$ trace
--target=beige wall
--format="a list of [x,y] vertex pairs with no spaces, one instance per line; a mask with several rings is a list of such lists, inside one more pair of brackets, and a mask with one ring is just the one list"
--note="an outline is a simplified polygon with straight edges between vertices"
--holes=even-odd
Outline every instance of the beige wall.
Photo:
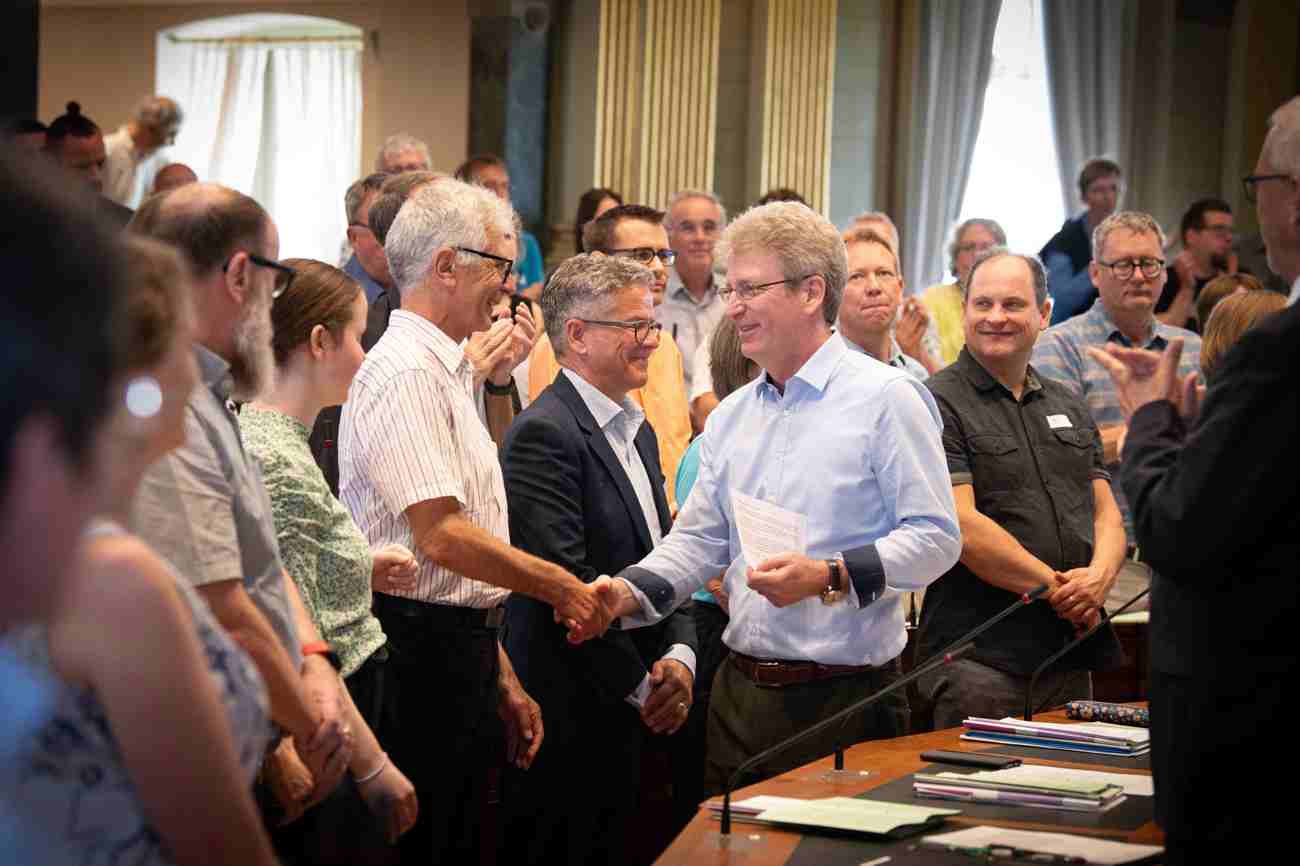
[[469,60],[470,21],[465,0],[355,0],[351,2],[236,2],[168,5],[129,3],[78,6],[45,4],[41,13],[39,111],[45,122],[62,113],[67,100],[80,101],[86,114],[108,131],[124,122],[138,98],[153,91],[156,34],[160,30],[207,18],[255,12],[292,13],[331,18],[362,28],[367,36],[363,70],[362,161],[357,172],[368,171],[385,136],[403,129],[429,142],[435,168],[452,170],[465,158],[468,138]]

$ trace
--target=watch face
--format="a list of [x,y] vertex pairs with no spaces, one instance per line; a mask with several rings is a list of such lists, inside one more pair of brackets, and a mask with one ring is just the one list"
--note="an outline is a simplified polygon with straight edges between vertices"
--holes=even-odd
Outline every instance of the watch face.
[[842,595],[842,591],[827,589],[821,593],[821,598],[824,604],[830,605],[839,601]]

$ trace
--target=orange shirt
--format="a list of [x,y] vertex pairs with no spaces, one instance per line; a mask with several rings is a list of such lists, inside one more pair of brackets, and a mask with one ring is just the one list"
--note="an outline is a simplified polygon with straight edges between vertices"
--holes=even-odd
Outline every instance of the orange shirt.
[[[670,509],[676,511],[675,478],[678,465],[690,442],[692,434],[680,351],[670,334],[661,331],[658,347],[649,359],[647,385],[629,392],[629,396],[641,407],[658,440],[660,461],[666,480],[666,493]],[[529,399],[534,401],[554,380],[561,370],[547,335],[543,332],[535,344],[529,359]]]

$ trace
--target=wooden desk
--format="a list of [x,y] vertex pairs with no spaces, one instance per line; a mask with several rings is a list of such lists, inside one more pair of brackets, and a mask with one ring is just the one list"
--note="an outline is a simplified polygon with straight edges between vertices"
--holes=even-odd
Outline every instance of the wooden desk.
[[[845,752],[845,770],[875,770],[875,775],[828,783],[821,778],[832,766],[831,756],[733,793],[733,801],[760,794],[806,798],[856,795],[907,776],[927,765],[919,756],[923,750],[938,749],[976,752],[995,747],[991,744],[960,741],[961,728],[859,744]],[[718,845],[718,822],[705,807],[698,814],[658,860],[656,864],[720,864],[754,866],[783,866],[805,836],[798,832],[732,821],[732,837],[738,841],[725,850]],[[1100,835],[1113,840],[1149,844],[1163,844],[1163,833],[1152,821],[1132,832],[1075,828],[1067,829],[1034,822],[1035,809],[1025,808],[1023,821],[994,821],[956,816],[948,820],[947,830],[973,825],[993,825],[1086,835]],[[1149,771],[1069,762],[1066,751],[1040,750],[1043,757],[1023,758],[1025,764],[1040,764],[1088,770],[1149,775]],[[1034,716],[1037,721],[1068,721],[1063,711]],[[963,808],[961,803],[933,799],[935,807]],[[762,837],[756,841],[749,838],[756,833]]]

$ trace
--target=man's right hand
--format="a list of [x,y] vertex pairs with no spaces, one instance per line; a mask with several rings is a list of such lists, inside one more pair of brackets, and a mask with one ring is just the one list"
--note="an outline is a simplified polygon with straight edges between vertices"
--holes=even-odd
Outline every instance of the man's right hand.
[[611,610],[607,585],[609,578],[602,577],[590,584],[585,584],[573,577],[572,583],[563,590],[560,602],[555,605],[555,620],[569,630],[568,641],[576,644],[603,635],[617,614]]

